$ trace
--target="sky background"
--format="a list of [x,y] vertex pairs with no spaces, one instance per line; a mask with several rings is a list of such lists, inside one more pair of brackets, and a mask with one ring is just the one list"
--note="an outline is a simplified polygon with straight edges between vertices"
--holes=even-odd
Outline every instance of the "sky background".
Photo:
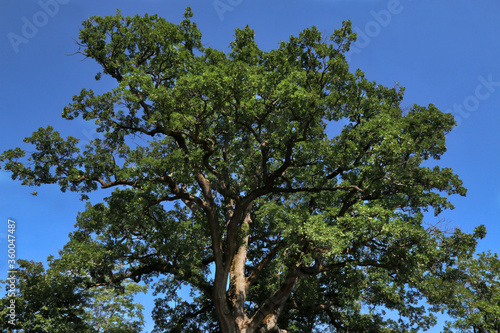
[[[367,78],[390,87],[397,82],[406,89],[404,104],[435,105],[443,111],[453,113],[459,125],[447,137],[448,151],[439,162],[440,166],[450,167],[460,176],[468,190],[467,197],[452,197],[456,209],[442,213],[450,228],[458,227],[469,233],[480,223],[486,226],[488,234],[478,247],[480,252],[489,250],[500,253],[500,148],[500,0],[438,0],[337,0],[268,0],[264,1],[234,0],[173,1],[157,0],[86,1],[68,0],[17,1],[0,0],[0,152],[17,146],[31,149],[21,141],[40,127],[51,125],[64,136],[71,135],[79,138],[85,143],[97,137],[92,125],[81,120],[68,121],[61,118],[61,111],[82,88],[106,91],[113,87],[110,80],[95,81],[94,76],[100,70],[96,63],[75,53],[79,49],[75,43],[82,21],[92,16],[113,15],[118,8],[125,15],[158,14],[170,22],[180,23],[186,6],[191,6],[205,45],[226,51],[236,29],[248,25],[255,30],[255,37],[260,48],[267,51],[277,47],[280,42],[314,24],[322,32],[329,34],[340,27],[343,20],[351,20],[359,39],[348,55],[352,72],[358,68],[365,72]],[[7,218],[16,219],[16,246],[18,258],[40,261],[61,249],[68,240],[68,235],[74,228],[76,214],[85,208],[77,193],[61,193],[57,186],[46,186],[36,189],[21,186],[2,170],[0,176],[0,233],[0,247],[7,253]],[[147,333],[153,328],[150,315],[152,304],[150,296],[144,296],[140,299],[146,303]],[[0,261],[0,278],[6,278],[7,254]],[[92,197],[94,203],[111,192],[104,191]],[[34,189],[39,192],[38,196],[29,195]],[[441,322],[432,332],[440,332]]]

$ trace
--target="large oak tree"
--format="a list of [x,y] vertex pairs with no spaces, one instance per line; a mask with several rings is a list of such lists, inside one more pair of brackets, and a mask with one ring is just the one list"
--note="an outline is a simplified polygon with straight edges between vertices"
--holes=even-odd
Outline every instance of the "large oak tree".
[[[454,118],[431,105],[402,107],[403,87],[388,88],[367,80],[361,71],[350,72],[345,55],[355,38],[348,21],[327,38],[313,26],[268,52],[257,48],[251,28],[237,29],[228,53],[204,46],[189,8],[178,26],[155,15],[94,17],[84,22],[79,37],[80,53],[102,65],[102,73],[116,80],[116,88],[100,95],[84,88],[63,111],[63,118],[94,121],[101,136],[81,150],[75,137],[62,138],[52,127],[41,128],[25,141],[37,147],[29,157],[19,147],[2,154],[3,167],[26,185],[58,184],[61,189],[83,193],[111,188],[115,191],[101,203],[89,204],[78,216],[77,228],[54,265],[86,279],[89,286],[116,285],[127,279],[148,281],[156,277],[158,298],[154,314],[157,332],[219,332],[406,331],[426,329],[435,322],[420,300],[437,305],[451,298],[436,292],[450,277],[448,271],[473,254],[477,239],[485,235],[481,226],[472,234],[445,231],[426,225],[423,213],[431,209],[435,214],[453,207],[446,197],[453,194],[466,195],[461,181],[449,168],[431,167],[427,160],[438,159],[446,151],[445,134],[455,126]],[[193,289],[193,298],[181,299],[177,290],[186,283]],[[388,319],[382,315],[387,308],[400,314],[400,320]]]

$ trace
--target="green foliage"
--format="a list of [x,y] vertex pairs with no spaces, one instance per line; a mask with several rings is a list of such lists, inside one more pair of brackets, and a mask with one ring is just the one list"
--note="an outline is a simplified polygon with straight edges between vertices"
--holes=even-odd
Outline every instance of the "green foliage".
[[[48,270],[46,273],[42,264],[31,261],[18,260],[17,279],[16,283],[18,288],[15,298],[16,311],[15,326],[10,325],[7,320],[2,320],[1,325],[2,331],[6,332],[13,331],[14,327],[21,332],[31,332],[36,333],[49,332],[64,333],[68,331],[75,332],[81,331],[92,332],[91,327],[83,320],[87,303],[87,292],[79,286],[78,280],[68,275],[55,272]],[[6,318],[8,313],[7,307],[11,298],[6,296],[0,299],[2,318]]]
[[[144,319],[142,313],[143,306],[133,302],[133,296],[139,292],[145,292],[146,288],[135,283],[124,281],[123,285],[114,289],[96,286],[88,288],[85,279],[74,275],[69,271],[62,272],[53,267],[45,270],[42,263],[37,263],[32,261],[18,260],[19,267],[16,271],[16,279],[17,289],[14,297],[6,296],[0,299],[2,317],[6,319],[9,312],[7,307],[13,298],[15,302],[15,326],[4,319],[0,327],[4,332],[12,332],[15,328],[18,332],[49,333],[83,332],[108,333],[128,332],[133,333],[140,332],[144,324]],[[54,263],[49,260],[50,265]]]
[[449,269],[447,273],[453,276],[454,282],[444,286],[446,293],[451,297],[448,306],[448,312],[456,321],[447,323],[449,328],[455,328],[460,332],[482,332],[487,333],[500,331],[500,261],[497,254],[486,253],[482,253],[476,258],[472,258],[459,262],[457,267]]
[[[267,332],[285,329],[291,332],[417,332],[433,326],[436,318],[421,305],[423,300],[458,317],[462,316],[450,290],[461,287],[462,305],[477,309],[470,292],[479,286],[453,275],[475,276],[472,258],[477,241],[486,234],[482,226],[471,235],[456,230],[452,233],[426,227],[422,217],[429,209],[436,215],[453,207],[447,197],[467,194],[460,179],[448,168],[422,166],[423,161],[439,158],[446,151],[445,136],[455,125],[453,117],[438,110],[434,105],[402,107],[404,88],[387,88],[367,80],[362,71],[350,72],[344,55],[356,37],[347,21],[327,39],[313,26],[270,51],[259,50],[251,28],[237,29],[228,54],[202,45],[201,34],[187,9],[184,20],[176,26],[155,15],[94,17],[84,22],[79,38],[82,54],[102,65],[102,73],[116,80],[116,88],[100,95],[84,88],[63,111],[63,118],[93,121],[102,137],[79,151],[76,138],[62,138],[50,127],[38,131],[25,140],[37,149],[27,159],[20,147],[1,154],[2,167],[26,185],[57,184],[64,190],[79,192],[85,200],[89,191],[115,188],[102,203],[90,204],[78,215],[76,228],[54,265],[85,279],[88,285],[115,285],[127,279],[149,282],[160,276],[156,285],[155,332],[240,332]],[[177,292],[183,284],[193,289],[192,299],[180,299]],[[386,319],[384,308],[399,312],[400,320]],[[334,133],[331,126],[340,120],[345,124],[339,133]],[[481,310],[484,315],[474,316],[474,325],[480,325],[488,310]],[[484,274],[489,289],[496,285]]]
[[110,333],[133,333],[140,332],[144,324],[144,318],[142,312],[143,308],[142,304],[134,303],[133,296],[140,292],[146,292],[147,288],[139,285],[130,281],[126,281],[119,289],[100,287],[94,287],[89,289],[90,304],[86,309],[85,321],[97,332]]

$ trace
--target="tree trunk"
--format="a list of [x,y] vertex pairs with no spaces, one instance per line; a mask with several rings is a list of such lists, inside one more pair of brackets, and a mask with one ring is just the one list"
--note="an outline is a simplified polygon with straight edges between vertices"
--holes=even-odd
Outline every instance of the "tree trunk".
[[251,221],[250,211],[248,210],[243,220],[242,227],[242,231],[244,234],[240,235],[241,240],[237,240],[240,244],[231,264],[230,275],[230,280],[229,299],[231,300],[232,310],[235,322],[240,332],[247,332],[247,328],[249,321],[249,319],[244,308],[248,290],[248,283],[245,274],[245,266],[247,258],[247,250],[249,237],[247,232],[250,227]]
[[[295,287],[297,281],[300,275],[295,267],[291,267],[291,270],[281,288],[278,290],[265,301],[255,315],[249,318],[245,310],[245,304],[250,283],[245,275],[245,267],[247,259],[247,251],[249,238],[248,233],[251,223],[250,206],[247,211],[240,226],[240,232],[235,239],[228,240],[237,243],[237,249],[232,258],[229,273],[226,267],[216,267],[215,286],[215,303],[216,313],[223,333],[287,333],[286,330],[279,329],[278,324],[278,319],[284,307],[286,301]],[[233,217],[232,210],[229,210],[226,219],[228,220]],[[229,289],[226,291],[228,276],[229,274]]]

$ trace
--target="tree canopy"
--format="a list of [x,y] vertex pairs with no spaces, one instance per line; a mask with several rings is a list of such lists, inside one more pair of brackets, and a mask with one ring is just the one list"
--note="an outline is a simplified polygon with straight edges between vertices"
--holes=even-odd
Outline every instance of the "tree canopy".
[[[328,37],[312,26],[267,52],[258,48],[251,28],[236,29],[229,53],[204,46],[189,7],[181,24],[168,23],[158,15],[93,17],[84,22],[79,37],[80,53],[103,67],[96,79],[106,74],[117,82],[115,88],[100,95],[84,88],[63,111],[63,118],[93,121],[102,137],[80,150],[77,137],[62,138],[52,127],[42,128],[24,140],[37,148],[31,155],[19,148],[2,153],[2,167],[26,185],[58,184],[62,190],[79,192],[85,201],[89,192],[115,188],[103,202],[90,204],[78,215],[76,229],[53,265],[85,279],[86,286],[117,285],[129,278],[137,282],[156,280],[155,332],[412,332],[430,328],[436,320],[421,300],[440,307],[452,306],[453,295],[438,292],[440,286],[459,282],[450,272],[472,257],[478,239],[485,236],[485,228],[479,225],[473,234],[447,232],[425,224],[424,213],[430,210],[436,215],[453,207],[447,197],[467,194],[462,182],[449,167],[432,166],[446,150],[445,137],[455,124],[452,115],[441,112],[433,105],[404,107],[402,87],[385,87],[368,80],[362,71],[350,72],[345,54],[356,37],[348,20]],[[192,298],[182,299],[177,292],[185,283],[193,289]],[[384,316],[386,309],[399,313],[399,320]]]

